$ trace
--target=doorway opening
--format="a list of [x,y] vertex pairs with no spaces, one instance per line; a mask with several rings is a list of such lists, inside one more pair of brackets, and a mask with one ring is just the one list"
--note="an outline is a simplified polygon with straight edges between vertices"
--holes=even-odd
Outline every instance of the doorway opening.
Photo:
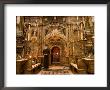
[[51,64],[56,64],[60,63],[60,48],[55,46],[55,47],[52,48],[51,53]]

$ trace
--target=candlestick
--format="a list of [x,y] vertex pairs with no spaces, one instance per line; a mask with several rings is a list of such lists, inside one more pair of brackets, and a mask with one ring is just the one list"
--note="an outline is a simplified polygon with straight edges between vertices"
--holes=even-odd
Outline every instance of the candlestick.
[[79,19],[77,15],[77,17],[77,24],[78,26],[78,21]]

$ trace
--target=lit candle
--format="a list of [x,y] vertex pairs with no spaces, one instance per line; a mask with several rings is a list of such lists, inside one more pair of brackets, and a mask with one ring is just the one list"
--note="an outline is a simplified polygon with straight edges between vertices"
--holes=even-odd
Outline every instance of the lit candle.
[[81,31],[81,40],[83,40],[83,33]]
[[56,19],[56,17],[53,18]]
[[77,15],[77,19],[78,21],[78,17]]
[[30,59],[32,56],[29,56]]

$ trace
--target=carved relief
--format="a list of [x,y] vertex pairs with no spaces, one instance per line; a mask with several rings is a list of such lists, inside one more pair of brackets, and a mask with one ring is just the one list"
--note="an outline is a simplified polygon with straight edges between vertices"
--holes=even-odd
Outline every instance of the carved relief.
[[[24,16],[24,21],[20,21],[18,16],[17,23],[24,22],[23,28],[17,24],[17,34],[19,30],[23,31],[23,33],[21,35],[19,31],[19,34],[25,38],[25,40],[24,38],[25,43],[24,47],[27,49],[23,50],[28,53],[30,55],[32,55],[32,57],[36,57],[36,58],[43,55],[42,51],[45,44],[48,44],[50,49],[51,49],[56,46],[60,48],[60,56],[61,56],[60,60],[62,64],[66,64],[70,59],[70,61],[73,60],[74,62],[75,56],[79,56],[83,57],[86,51],[87,52],[91,49],[89,48],[94,46],[94,40],[90,38],[93,36],[94,36],[94,18],[89,16]],[[90,47],[88,47],[89,45]],[[90,45],[91,43],[91,46]]]

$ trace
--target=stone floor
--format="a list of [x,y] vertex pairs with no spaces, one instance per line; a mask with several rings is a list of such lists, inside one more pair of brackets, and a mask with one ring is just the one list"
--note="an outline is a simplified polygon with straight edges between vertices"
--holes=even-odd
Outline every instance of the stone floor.
[[37,74],[44,75],[68,75],[73,74],[70,69],[69,67],[62,66],[58,66],[52,65],[54,66],[49,66],[49,69],[47,70],[43,69]]

